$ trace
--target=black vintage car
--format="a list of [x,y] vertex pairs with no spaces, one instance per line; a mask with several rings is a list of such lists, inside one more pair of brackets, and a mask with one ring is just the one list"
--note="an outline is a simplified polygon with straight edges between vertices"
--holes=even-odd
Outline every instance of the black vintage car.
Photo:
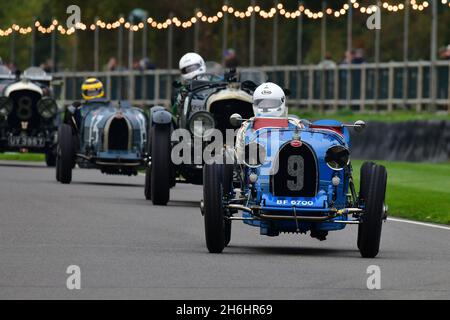
[[10,70],[4,66],[0,66],[0,152],[11,151],[23,151],[45,153],[46,157],[46,162],[48,166],[55,166],[56,160],[56,152],[58,107],[56,102],[52,97],[52,91],[51,87],[52,77],[39,68],[33,67],[26,70],[20,75],[20,71],[13,75]]
[[[178,183],[187,183],[199,185],[203,184],[203,161],[195,161],[188,163],[173,163],[171,155],[178,142],[173,140],[173,132],[178,129],[187,129],[193,139],[205,139],[209,129],[218,129],[225,135],[226,129],[238,129],[230,123],[229,119],[232,114],[238,113],[245,119],[253,117],[252,93],[257,86],[256,82],[263,82],[265,74],[259,77],[260,81],[256,80],[250,72],[238,74],[233,69],[231,72],[221,76],[207,74],[200,79],[194,80],[184,87],[185,97],[180,111],[173,115],[162,107],[155,107],[150,110],[150,161],[146,170],[145,197],[156,205],[166,205],[170,198],[170,189]],[[202,123],[198,128],[195,123]],[[191,150],[194,153],[193,146]]]

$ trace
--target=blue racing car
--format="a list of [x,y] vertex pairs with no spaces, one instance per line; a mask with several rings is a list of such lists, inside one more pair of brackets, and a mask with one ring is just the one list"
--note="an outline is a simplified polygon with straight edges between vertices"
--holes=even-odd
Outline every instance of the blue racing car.
[[385,201],[387,174],[385,167],[367,161],[361,168],[360,188],[357,194],[352,175],[352,166],[350,160],[350,140],[348,127],[354,127],[355,131],[360,131],[366,126],[362,120],[352,125],[346,125],[334,120],[323,120],[312,123],[308,121],[290,117],[280,118],[253,118],[245,121],[237,114],[231,116],[230,121],[236,123],[242,123],[234,146],[224,146],[220,160],[204,166],[204,186],[201,207],[204,218],[207,249],[212,253],[220,253],[229,243],[231,236],[231,221],[241,220],[247,225],[259,228],[262,235],[277,236],[281,233],[309,233],[314,238],[325,240],[329,231],[343,230],[348,224],[358,224],[358,234],[357,245],[362,256],[372,258],[378,254],[381,236],[382,222],[387,216],[387,207]]

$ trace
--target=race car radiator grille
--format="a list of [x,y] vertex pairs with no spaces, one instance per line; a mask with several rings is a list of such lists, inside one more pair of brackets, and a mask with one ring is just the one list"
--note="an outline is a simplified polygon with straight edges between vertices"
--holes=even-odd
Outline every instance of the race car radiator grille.
[[307,144],[303,143],[299,146],[294,143],[286,143],[280,150],[278,156],[275,160],[273,167],[273,173],[270,178],[270,191],[274,196],[289,197],[312,197],[316,196],[318,187],[318,175],[317,160],[315,154]]
[[10,98],[13,101],[14,105],[13,111],[9,114],[8,118],[8,122],[10,127],[20,129],[23,122],[27,122],[27,128],[30,129],[40,128],[41,119],[37,111],[36,106],[37,103],[41,97],[38,93],[32,91],[26,90],[19,90],[11,93]]
[[107,134],[108,139],[106,144],[107,146],[106,150],[123,151],[128,151],[131,147],[131,138],[132,132],[129,124],[124,117],[119,118],[113,118],[107,125],[105,130]]

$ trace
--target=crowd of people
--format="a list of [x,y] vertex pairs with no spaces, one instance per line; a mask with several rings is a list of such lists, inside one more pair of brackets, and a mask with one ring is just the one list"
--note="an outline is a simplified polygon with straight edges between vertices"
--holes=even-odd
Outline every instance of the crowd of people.
[[[361,64],[366,62],[366,60],[364,56],[364,51],[361,47],[356,49],[348,50],[345,53],[344,57],[339,63],[340,65],[351,64]],[[326,68],[333,68],[337,66],[337,64],[332,58],[331,54],[328,51],[325,55],[324,59],[319,63],[319,66]]]
[[[319,66],[323,67],[327,69],[336,67],[337,65],[354,64],[361,64],[367,61],[364,54],[364,49],[360,48],[354,48],[356,49],[347,50],[344,55],[343,59],[339,62],[333,60],[331,53],[327,52],[323,60],[319,62]],[[233,69],[240,66],[240,61],[234,49],[230,48],[223,52],[223,66],[227,69]],[[133,62],[132,69],[141,71],[157,69],[157,67],[148,57],[144,57]],[[108,61],[103,67],[103,71],[124,71],[129,69],[125,66],[120,66],[117,57],[110,57]],[[439,49],[438,60],[450,60],[450,44]],[[48,73],[56,71],[56,66],[53,65],[53,61],[49,58],[39,65],[41,68]],[[0,56],[0,65],[4,65],[14,74],[18,68],[14,62],[3,62]]]
[[[133,70],[145,71],[146,70],[152,70],[156,69],[156,65],[153,63],[151,61],[148,57],[144,57],[143,59],[137,60],[134,61],[132,67]],[[124,66],[120,66],[118,61],[116,57],[110,57],[110,58],[107,63],[102,70],[107,71],[123,71],[128,69]]]

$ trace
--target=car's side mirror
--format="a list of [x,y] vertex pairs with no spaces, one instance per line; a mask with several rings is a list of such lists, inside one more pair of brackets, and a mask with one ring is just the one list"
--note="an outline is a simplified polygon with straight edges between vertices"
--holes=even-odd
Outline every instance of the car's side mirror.
[[231,125],[235,127],[239,127],[242,124],[243,120],[241,115],[236,113],[231,115],[229,120]]
[[366,123],[364,121],[360,120],[359,120],[354,123],[354,128],[355,132],[360,133],[364,131],[366,127]]
[[178,89],[182,86],[182,85],[180,81],[175,80],[172,84],[173,88]]
[[285,96],[290,96],[291,94],[291,90],[287,88],[285,88],[283,89]]

